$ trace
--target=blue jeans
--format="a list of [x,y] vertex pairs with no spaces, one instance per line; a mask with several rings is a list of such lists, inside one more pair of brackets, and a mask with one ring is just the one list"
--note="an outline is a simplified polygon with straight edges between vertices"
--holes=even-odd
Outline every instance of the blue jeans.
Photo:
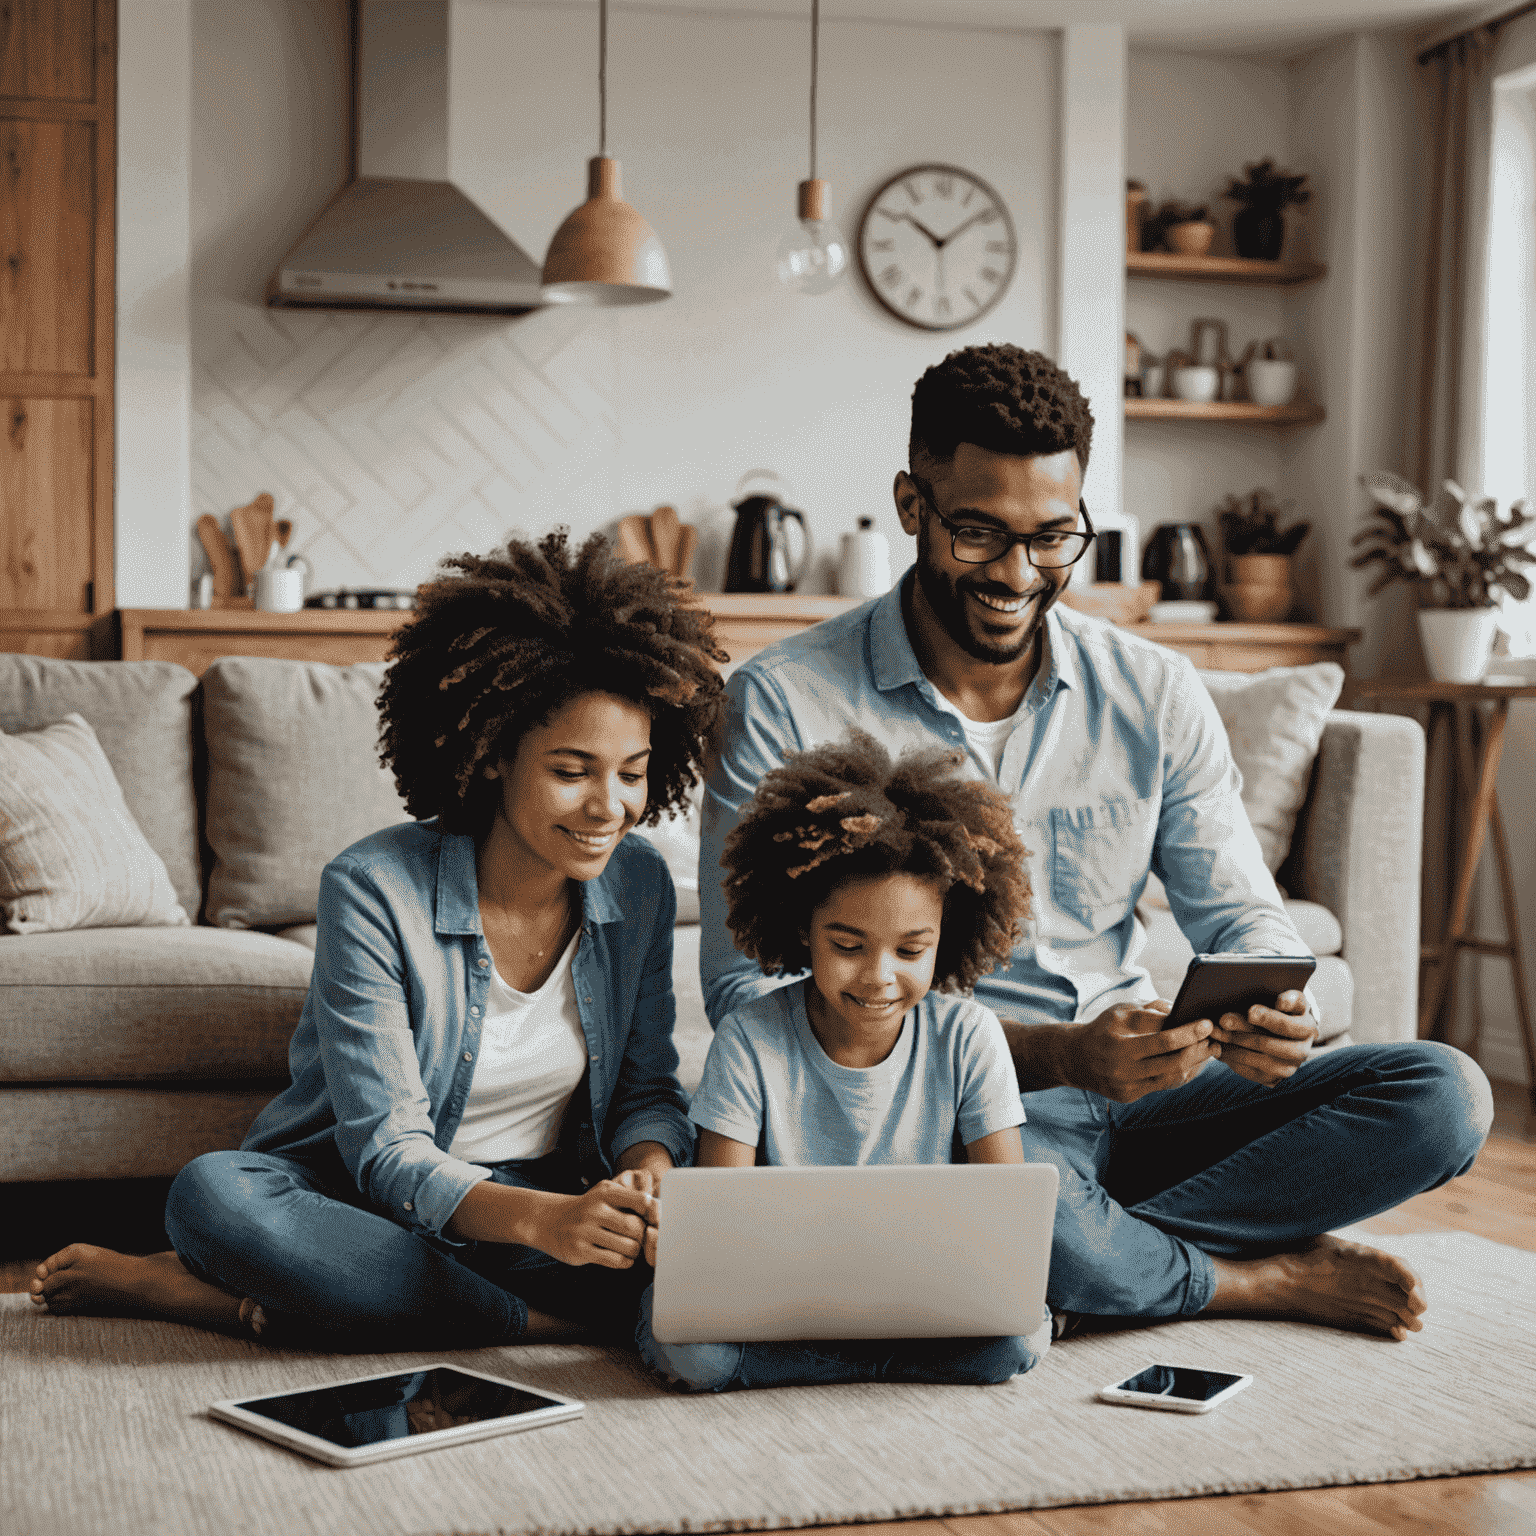
[[[273,1339],[313,1338],[329,1347],[367,1347],[391,1340],[395,1347],[468,1348],[515,1341],[526,1331],[529,1306],[581,1324],[618,1343],[631,1339],[641,1291],[652,1276],[641,1262],[627,1270],[565,1265],[532,1247],[484,1242],[451,1243],[410,1232],[368,1206],[332,1148],[308,1158],[242,1151],[206,1153],[182,1169],[168,1195],[165,1224],[176,1252],[193,1275],[221,1289],[259,1303],[272,1326]],[[493,1165],[491,1178],[501,1184],[579,1194],[582,1188],[572,1165],[556,1154],[542,1159]]]
[[1059,1088],[1021,1095],[1028,1121],[1021,1129],[1026,1160],[1055,1163],[1061,1175],[1047,1297],[1053,1310],[1128,1317],[1193,1315],[1208,1306],[1216,1286],[1213,1257],[1252,1256],[1291,1248],[1319,1234],[1373,1216],[1467,1171],[1483,1143],[1492,1120],[1492,1097],[1480,1068],[1464,1054],[1434,1041],[1346,1047],[1320,1054],[1277,1087],[1262,1088],[1215,1061],[1185,1085],[1121,1105],[1077,1089]]
[[880,1339],[730,1343],[661,1344],[651,1333],[654,1287],[645,1289],[634,1340],[650,1368],[676,1384],[694,1392],[874,1381],[974,1385],[996,1385],[1032,1368],[1050,1343],[1049,1321],[1028,1339],[1014,1336],[982,1338]]

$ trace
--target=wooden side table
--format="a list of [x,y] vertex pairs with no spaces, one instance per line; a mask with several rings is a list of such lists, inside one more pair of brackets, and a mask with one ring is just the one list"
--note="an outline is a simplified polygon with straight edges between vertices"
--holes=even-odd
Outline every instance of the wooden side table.
[[[1376,680],[1357,683],[1353,694],[1357,702],[1429,706],[1431,735],[1442,720],[1452,737],[1455,768],[1466,787],[1475,784],[1463,847],[1450,850],[1456,873],[1451,905],[1442,939],[1421,951],[1426,968],[1419,1020],[1419,1037],[1444,1039],[1461,952],[1507,959],[1511,965],[1513,989],[1526,1058],[1532,1103],[1536,1108],[1536,1036],[1527,991],[1512,862],[1497,794],[1497,779],[1510,703],[1517,699],[1536,699],[1536,684],[1521,682],[1462,684],[1427,681]],[[1492,841],[1507,939],[1499,942],[1466,934],[1474,878],[1485,844]],[[1480,1038],[1475,1034],[1471,1044],[1474,1055]],[[1462,705],[1466,705],[1466,730],[1462,725]]]

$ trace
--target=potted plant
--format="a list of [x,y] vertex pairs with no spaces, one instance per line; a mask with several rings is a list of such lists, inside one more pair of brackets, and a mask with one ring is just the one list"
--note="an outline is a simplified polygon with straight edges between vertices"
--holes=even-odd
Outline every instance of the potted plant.
[[1272,158],[1244,165],[1244,177],[1231,179],[1223,196],[1242,205],[1233,220],[1233,246],[1239,256],[1277,261],[1283,248],[1285,230],[1284,208],[1304,204],[1310,199],[1310,190],[1305,186],[1309,176],[1277,170]]
[[1351,562],[1352,568],[1379,567],[1367,593],[1373,597],[1396,580],[1413,585],[1419,602],[1418,622],[1430,675],[1438,681],[1475,682],[1486,672],[1496,631],[1499,606],[1506,598],[1522,602],[1531,594],[1532,582],[1518,567],[1536,564],[1536,554],[1528,547],[1536,530],[1536,516],[1528,512],[1523,498],[1501,514],[1493,497],[1470,499],[1457,483],[1447,480],[1429,505],[1412,484],[1389,472],[1372,472],[1359,478],[1375,502],[1366,525],[1351,540],[1361,550]]
[[1164,249],[1183,255],[1203,255],[1208,251],[1215,234],[1215,226],[1209,222],[1207,208],[1203,205],[1194,205],[1170,199],[1161,204],[1143,224],[1143,249],[1150,251]]
[[1310,531],[1310,522],[1293,523],[1282,531],[1278,523],[1286,508],[1267,489],[1257,488],[1242,496],[1229,495],[1217,509],[1226,563],[1226,582],[1220,594],[1233,618],[1251,622],[1270,622],[1286,619],[1293,604],[1292,556]]

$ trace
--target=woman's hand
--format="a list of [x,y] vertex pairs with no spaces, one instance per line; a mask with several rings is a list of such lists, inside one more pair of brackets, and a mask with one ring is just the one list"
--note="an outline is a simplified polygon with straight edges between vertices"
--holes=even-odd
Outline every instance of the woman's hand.
[[[593,1264],[616,1269],[629,1269],[645,1247],[649,1221],[654,1219],[655,1201],[651,1194],[621,1179],[600,1181],[581,1196],[562,1196],[541,1212],[528,1244],[571,1266]],[[649,1245],[654,1254],[654,1233]]]

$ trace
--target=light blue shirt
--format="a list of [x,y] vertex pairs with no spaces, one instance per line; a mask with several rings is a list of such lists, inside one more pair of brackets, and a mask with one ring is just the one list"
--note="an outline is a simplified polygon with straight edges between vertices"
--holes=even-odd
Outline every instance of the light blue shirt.
[[[1197,952],[1305,954],[1307,949],[1286,915],[1239,796],[1241,782],[1216,708],[1186,657],[1059,605],[1047,613],[1045,657],[1016,716],[995,781],[1012,801],[1033,887],[1034,915],[1010,965],[980,980],[975,995],[998,1015],[1027,1023],[1090,1019],[1114,1003],[1151,1000],[1157,994],[1139,960],[1146,936],[1133,911],[1151,870],[1163,881],[1174,916]],[[701,976],[709,1017],[716,1023],[750,999],[783,984],[736,951],[726,921],[719,860],[726,839],[765,773],[789,752],[840,739],[856,724],[898,755],[904,748],[948,743],[967,753],[968,772],[991,781],[991,767],[969,751],[961,721],[922,672],[908,638],[899,594],[912,572],[888,594],[765,648],[736,669],[728,680],[724,748],[705,791],[700,862]]]
[[[448,1153],[465,1107],[480,1048],[492,963],[480,922],[474,842],[427,822],[396,825],[355,843],[326,866],[321,881],[313,977],[289,1052],[292,1085],[260,1112],[242,1149],[302,1155],[332,1144],[368,1202],[409,1230],[437,1237],[467,1192],[491,1172]],[[624,838],[598,877],[581,885],[581,928],[572,970],[588,1057],[586,1094],[580,1088],[567,1114],[580,1116],[570,1145],[586,1177],[611,1176],[617,1157],[640,1140],[661,1142],[678,1166],[692,1161],[694,1138],[673,1044],[672,933],[677,899],[662,856],[640,838]]]
[[1015,1072],[998,1017],[972,999],[930,991],[905,1017],[897,1043],[885,1060],[869,1068],[850,1068],[831,1060],[816,1038],[806,1014],[804,980],[751,1001],[719,1022],[689,1114],[697,1125],[746,1145],[759,1147],[769,1166],[921,1165],[956,1161],[963,1146],[1024,1122]]

